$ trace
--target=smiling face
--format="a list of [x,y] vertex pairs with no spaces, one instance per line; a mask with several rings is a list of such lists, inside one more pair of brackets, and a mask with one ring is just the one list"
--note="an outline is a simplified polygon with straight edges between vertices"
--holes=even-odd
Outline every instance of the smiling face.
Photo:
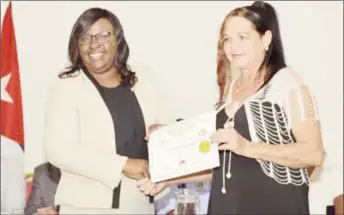
[[238,16],[232,16],[226,21],[224,30],[223,35],[223,47],[227,58],[231,63],[234,67],[240,70],[249,69],[253,69],[259,67],[264,58],[265,52],[270,42],[269,35],[265,34],[261,36],[254,28],[254,25],[248,20],[242,17]]
[[114,29],[110,22],[106,19],[100,19],[95,22],[85,34],[83,34],[79,40],[78,45],[80,56],[83,63],[87,69],[90,73],[99,74],[105,73],[114,69],[114,61],[116,53],[116,40],[114,36]]

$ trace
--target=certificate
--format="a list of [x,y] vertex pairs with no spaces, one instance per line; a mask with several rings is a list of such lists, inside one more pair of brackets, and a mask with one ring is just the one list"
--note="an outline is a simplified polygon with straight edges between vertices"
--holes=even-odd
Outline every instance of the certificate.
[[149,160],[150,173],[152,182],[157,182],[170,179],[181,176],[186,175],[213,168],[219,166],[219,155],[217,145],[210,142],[210,137],[216,130],[216,111],[212,111],[185,120],[170,124],[157,130],[150,135],[148,144]]

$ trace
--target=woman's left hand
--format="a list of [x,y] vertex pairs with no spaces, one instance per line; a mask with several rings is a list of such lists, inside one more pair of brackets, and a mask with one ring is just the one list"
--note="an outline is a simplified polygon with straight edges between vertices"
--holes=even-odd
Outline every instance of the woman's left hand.
[[137,181],[137,185],[142,192],[146,195],[154,196],[158,194],[164,190],[168,185],[168,183],[164,181],[162,182],[157,183],[153,183],[147,178],[140,180]]
[[245,150],[246,150],[249,143],[248,140],[243,137],[234,129],[219,129],[212,135],[211,140],[213,144],[215,144],[219,145],[218,149],[221,150],[230,150],[235,153],[239,155],[244,155]]

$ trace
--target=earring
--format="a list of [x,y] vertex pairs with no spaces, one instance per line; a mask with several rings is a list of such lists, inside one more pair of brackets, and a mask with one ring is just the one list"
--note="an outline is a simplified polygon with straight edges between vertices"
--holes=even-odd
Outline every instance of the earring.
[[268,51],[269,49],[269,47],[265,47],[265,51]]

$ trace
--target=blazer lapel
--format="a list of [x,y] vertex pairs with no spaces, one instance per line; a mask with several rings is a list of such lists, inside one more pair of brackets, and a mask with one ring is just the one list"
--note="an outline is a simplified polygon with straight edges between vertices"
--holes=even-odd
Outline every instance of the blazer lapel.
[[[81,72],[83,83],[83,91],[82,100],[83,102],[82,107],[87,109],[86,113],[90,115],[85,117],[96,117],[95,121],[100,123],[91,126],[96,126],[95,129],[99,129],[99,125],[104,129],[106,129],[106,133],[111,133],[113,139],[111,139],[110,143],[115,142],[115,138],[114,125],[111,114],[97,88],[87,76],[84,72]],[[152,87],[145,83],[145,78],[139,80],[139,81],[132,89],[136,96],[139,104],[142,111],[146,127],[146,131],[150,125],[156,123],[156,115],[157,109],[156,98]]]

